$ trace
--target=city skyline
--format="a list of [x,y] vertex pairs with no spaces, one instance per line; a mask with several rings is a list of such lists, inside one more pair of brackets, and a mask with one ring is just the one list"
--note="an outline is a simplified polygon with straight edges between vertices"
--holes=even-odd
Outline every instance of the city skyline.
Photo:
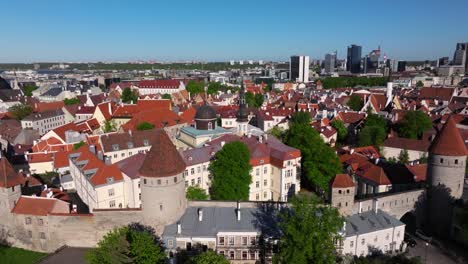
[[[107,1],[71,3],[51,1],[47,4],[29,1],[19,3],[9,2],[2,5],[5,24],[3,35],[7,41],[0,42],[0,62],[77,61],[125,61],[146,60],[173,61],[188,60],[211,61],[225,61],[243,59],[286,61],[293,54],[307,55],[313,58],[323,59],[325,54],[337,50],[339,59],[345,58],[347,45],[356,44],[362,46],[364,55],[380,45],[388,57],[403,60],[418,60],[435,59],[445,56],[452,57],[457,42],[465,42],[468,38],[462,23],[456,22],[468,5],[464,0],[448,5],[435,1],[425,1],[424,7],[417,3],[398,1],[390,5],[365,0],[358,3],[309,3],[305,1],[296,1],[287,5],[278,1],[237,1],[222,7],[215,1],[179,4],[171,3],[155,3],[144,1],[115,4]],[[434,22],[442,14],[451,14]]]

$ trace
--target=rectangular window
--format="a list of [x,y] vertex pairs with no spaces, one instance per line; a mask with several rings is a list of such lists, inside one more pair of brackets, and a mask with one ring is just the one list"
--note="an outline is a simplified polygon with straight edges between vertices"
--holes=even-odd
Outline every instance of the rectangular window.
[[366,244],[365,243],[365,239],[362,239],[361,242],[362,245]]
[[26,225],[30,225],[31,223],[31,218],[29,217],[28,216],[25,220]]
[[197,182],[198,185],[201,185],[201,179],[202,178],[198,177]]
[[45,234],[44,232],[40,232],[40,239],[46,239]]
[[38,225],[43,225],[43,219],[38,219]]
[[256,245],[256,237],[250,237],[250,244],[252,245]]
[[234,245],[234,241],[235,241],[233,236],[230,236],[229,239],[229,245],[232,245],[230,246]]
[[256,174],[257,176],[261,173],[260,172],[259,168],[256,168]]
[[256,258],[256,256],[255,251],[250,251],[250,258],[251,260],[255,260]]
[[219,255],[225,256],[224,255],[224,251],[219,251]]
[[192,176],[195,172],[195,169],[193,168],[191,168],[191,174]]
[[195,179],[192,179],[191,181],[191,185],[194,186],[195,184]]
[[225,238],[223,237],[219,237],[219,245],[222,245],[222,247],[225,243]]
[[256,196],[256,200],[259,200],[259,194],[257,192]]
[[248,242],[248,237],[242,237],[242,245],[246,246]]
[[199,165],[197,168],[197,173],[200,173],[201,171],[201,169]]
[[173,247],[173,240],[168,240],[168,245],[169,247]]
[[230,251],[230,256],[229,254],[230,259],[234,259],[235,257],[235,252],[234,251]]
[[264,186],[267,186],[268,184],[267,179],[265,179],[264,182]]
[[350,241],[350,247],[353,248],[354,246],[354,241]]
[[256,188],[259,188],[259,181],[256,181]]
[[108,192],[109,197],[110,197],[114,196],[115,192],[114,194],[114,189],[112,188],[113,189],[109,189]]
[[242,251],[242,259],[245,260],[246,260],[248,255],[247,251]]
[[114,208],[115,206],[115,200],[111,200],[110,202],[109,200],[109,206],[110,208]]
[[268,170],[268,168],[266,167],[264,167],[264,174],[267,174]]

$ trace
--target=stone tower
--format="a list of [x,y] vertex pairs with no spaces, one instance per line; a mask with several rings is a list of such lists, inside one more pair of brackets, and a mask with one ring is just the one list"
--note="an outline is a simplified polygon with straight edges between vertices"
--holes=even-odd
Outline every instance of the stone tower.
[[236,114],[237,119],[236,119],[238,127],[237,127],[239,136],[240,135],[245,135],[247,132],[248,128],[247,128],[249,120],[248,119],[248,112],[246,104],[245,93],[244,83],[242,80],[241,88],[239,94],[239,100],[238,105],[239,103],[239,109],[237,115]]
[[340,214],[345,215],[351,215],[353,210],[354,203],[355,189],[355,184],[352,179],[348,174],[338,174],[330,181],[330,189],[329,194],[330,198],[330,202],[332,206],[338,208]]
[[468,154],[465,143],[460,134],[453,117],[449,118],[432,143],[429,152],[428,170],[429,188],[428,198],[429,203],[428,212],[430,223],[433,228],[437,228],[436,233],[443,234],[448,234],[452,217],[453,202],[457,199],[462,198],[466,163],[466,158]]
[[5,157],[1,157],[0,160],[0,219],[5,213],[9,213],[13,208],[21,195],[21,185],[23,182],[23,177],[18,173],[14,169],[7,159]]
[[166,133],[162,130],[157,130],[155,140],[142,165],[139,171],[141,191],[141,202],[143,217],[145,222],[159,230],[169,223],[173,223],[179,219],[185,211],[187,204],[185,189],[184,173],[186,166],[184,161]]

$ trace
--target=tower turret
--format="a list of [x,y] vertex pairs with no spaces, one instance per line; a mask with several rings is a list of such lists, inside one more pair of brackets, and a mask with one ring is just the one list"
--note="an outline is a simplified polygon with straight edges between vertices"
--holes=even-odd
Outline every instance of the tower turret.
[[428,171],[427,171],[429,179],[428,208],[427,212],[429,221],[432,231],[442,236],[449,236],[453,215],[454,201],[462,197],[466,164],[466,160],[468,153],[463,140],[453,118],[449,118],[432,143],[429,152]]
[[0,157],[0,217],[5,213],[9,213],[13,208],[21,195],[21,185],[23,182],[23,177],[18,173],[14,169],[8,160],[4,157]]
[[239,109],[236,116],[238,118],[236,119],[238,126],[238,134],[242,135],[246,133],[247,132],[248,118],[248,112],[246,104],[245,94],[244,81],[242,80],[239,96],[238,105],[239,103]]
[[176,221],[185,211],[187,203],[185,192],[184,174],[186,167],[184,161],[164,130],[157,130],[155,140],[142,165],[139,171],[141,191],[141,201],[143,214],[145,222],[155,227],[160,227]]

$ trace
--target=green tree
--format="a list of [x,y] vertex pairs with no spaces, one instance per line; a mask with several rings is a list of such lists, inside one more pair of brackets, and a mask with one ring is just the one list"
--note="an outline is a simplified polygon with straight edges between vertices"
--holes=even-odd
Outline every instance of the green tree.
[[267,131],[267,133],[272,135],[281,140],[283,139],[285,132],[285,131],[277,126],[274,126],[274,127]]
[[302,124],[293,124],[286,132],[284,138],[284,142],[288,145],[296,148],[300,150],[302,156],[301,161],[302,165],[301,169],[306,182],[318,188],[323,192],[327,192],[329,181],[337,174],[342,172],[342,166],[334,150],[324,143],[324,142],[317,131],[308,125]]
[[458,223],[459,223],[462,230],[462,235],[465,240],[468,240],[468,204],[465,204],[463,208],[456,213],[456,219]]
[[386,131],[383,127],[375,126],[364,126],[364,128],[360,130],[358,142],[360,146],[370,146],[370,145],[378,147],[383,143],[387,135]]
[[398,162],[402,164],[407,164],[409,161],[409,155],[407,150],[405,149],[403,149],[400,153],[398,157]]
[[330,124],[337,132],[337,138],[339,142],[343,142],[346,140],[348,133],[347,127],[346,127],[344,122],[340,120],[333,120]]
[[130,88],[128,87],[123,89],[121,97],[122,102],[127,103],[136,103],[138,99],[138,93]]
[[256,94],[255,97],[255,107],[257,108],[261,106],[262,106],[262,105],[264,101],[263,95],[259,93],[260,94]]
[[204,86],[203,82],[193,81],[195,80],[190,80],[187,84],[186,86],[186,90],[191,93],[192,96],[197,94],[205,92],[204,91]]
[[249,188],[251,181],[251,177],[250,173],[251,167],[249,162],[250,160],[250,153],[247,147],[244,143],[237,141],[225,144],[221,150],[216,153],[214,161],[210,164],[209,169],[213,177],[212,183],[210,191],[210,195],[213,200],[248,200],[249,196]]
[[423,133],[431,128],[432,128],[432,122],[430,117],[421,111],[415,111],[411,110],[406,112],[398,127],[398,133],[400,137],[410,138],[415,139],[422,137]]
[[420,88],[424,87],[424,83],[420,80],[416,83],[416,87],[419,88]]
[[15,118],[18,120],[22,120],[33,112],[33,110],[31,106],[22,104],[18,104],[11,106],[8,111],[12,114],[14,118]]
[[23,87],[24,94],[27,96],[32,96],[33,91],[37,90],[39,88],[35,85],[28,84]]
[[149,130],[153,129],[155,126],[155,125],[145,121],[140,123],[139,123],[136,128],[138,131]]
[[116,126],[114,121],[112,120],[108,120],[107,122],[107,119],[104,123],[103,130],[104,133],[115,132],[116,130]]
[[227,264],[231,263],[222,255],[218,255],[215,251],[209,250],[207,251],[202,253],[192,258],[191,262],[189,263],[194,264]]
[[364,126],[377,126],[383,128],[386,132],[387,130],[387,120],[384,118],[376,114],[374,114],[370,113],[372,114],[368,114],[367,118],[365,119]]
[[300,111],[302,112],[296,112],[291,116],[290,123],[293,125],[297,124],[308,125],[306,126],[310,125],[311,121],[311,118],[310,113]]
[[97,264],[132,263],[147,264],[158,263],[165,264],[165,254],[159,238],[155,234],[152,228],[133,223],[128,226],[120,228],[117,228],[106,234],[102,240],[98,242],[97,248],[92,249],[86,253],[86,261],[91,264]]
[[245,95],[246,102],[249,107],[255,107],[256,102],[255,99],[255,95],[249,91],[250,92],[246,92]]
[[70,105],[79,104],[80,102],[80,100],[79,99],[75,97],[76,98],[70,98],[72,99],[65,98],[64,100],[64,104],[66,105]]
[[222,85],[218,82],[210,82],[207,89],[207,94],[215,94],[222,89]]
[[208,196],[204,189],[201,188],[196,186],[189,186],[186,191],[186,198],[189,200],[208,200],[209,197]]
[[162,97],[162,99],[166,99],[171,100],[171,95],[166,93],[167,94],[163,94]]
[[351,108],[352,110],[356,111],[360,111],[364,105],[364,103],[362,99],[357,95],[351,95],[347,103],[347,106]]
[[73,149],[76,150],[85,145],[87,144],[83,141],[79,141],[81,142],[76,143],[73,145]]
[[273,258],[273,263],[277,264],[288,263],[302,264],[315,263],[322,264],[335,263],[336,257],[335,252],[335,241],[341,238],[338,233],[342,228],[344,220],[340,215],[337,209],[327,205],[323,205],[312,199],[304,197],[297,197],[292,200],[292,205],[291,209],[285,209],[280,214],[280,221],[279,225],[282,235],[278,244],[279,252]]

